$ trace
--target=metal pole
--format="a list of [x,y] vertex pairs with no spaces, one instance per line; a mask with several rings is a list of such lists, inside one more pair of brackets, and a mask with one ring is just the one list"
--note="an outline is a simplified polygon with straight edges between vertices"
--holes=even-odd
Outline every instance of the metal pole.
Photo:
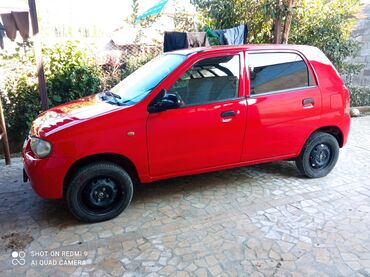
[[5,159],[5,163],[6,165],[10,165],[11,164],[10,153],[8,138],[7,133],[3,111],[1,100],[0,98],[0,131],[3,131],[1,132],[0,133],[0,140],[2,140],[3,144],[3,148]]
[[44,73],[44,69],[41,48],[41,43],[39,37],[39,29],[38,25],[36,5],[35,0],[28,0],[32,28],[34,39],[34,46],[36,62],[37,66],[38,78],[40,96],[41,102],[41,106],[43,110],[47,110],[48,108],[48,102],[46,86],[45,78]]

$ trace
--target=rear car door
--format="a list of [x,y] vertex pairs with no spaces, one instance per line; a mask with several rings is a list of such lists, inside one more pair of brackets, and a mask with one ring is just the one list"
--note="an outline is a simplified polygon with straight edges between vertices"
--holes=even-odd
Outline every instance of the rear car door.
[[244,94],[243,61],[243,53],[237,52],[233,54],[204,54],[194,61],[192,65],[184,69],[178,79],[167,89],[167,93],[176,94],[181,98],[182,104],[179,108],[149,114],[147,122],[147,132],[150,176],[155,177],[162,177],[190,173],[205,169],[227,164],[238,163],[241,157],[245,127],[246,111],[246,101]]
[[246,60],[248,71],[247,85],[249,89],[246,139],[242,159],[244,161],[253,161],[288,158],[298,155],[309,134],[317,128],[321,113],[321,93],[311,68],[304,56],[296,51],[249,51]]

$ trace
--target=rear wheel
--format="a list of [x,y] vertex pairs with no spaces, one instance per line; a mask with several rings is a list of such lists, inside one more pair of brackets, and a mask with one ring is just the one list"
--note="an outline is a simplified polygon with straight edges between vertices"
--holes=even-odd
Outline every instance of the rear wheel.
[[337,141],[334,136],[327,133],[320,132],[316,132],[309,138],[296,161],[297,167],[302,174],[310,178],[316,178],[323,177],[330,173],[336,164],[339,154],[339,146]]
[[131,179],[127,172],[117,165],[109,162],[100,162],[88,165],[80,169],[71,180],[67,188],[65,197],[68,206],[73,215],[79,219],[88,222],[97,222],[111,219],[118,215],[130,204],[133,194],[133,184]]

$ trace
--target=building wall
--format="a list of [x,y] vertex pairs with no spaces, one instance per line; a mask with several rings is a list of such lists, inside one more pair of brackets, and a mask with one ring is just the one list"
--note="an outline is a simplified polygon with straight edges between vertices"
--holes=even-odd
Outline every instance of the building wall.
[[354,76],[353,80],[353,84],[363,86],[370,86],[370,0],[362,0],[363,7],[360,21],[358,23],[353,30],[352,35],[354,38],[362,43],[360,55],[353,60],[354,63],[364,64],[365,66],[358,75]]

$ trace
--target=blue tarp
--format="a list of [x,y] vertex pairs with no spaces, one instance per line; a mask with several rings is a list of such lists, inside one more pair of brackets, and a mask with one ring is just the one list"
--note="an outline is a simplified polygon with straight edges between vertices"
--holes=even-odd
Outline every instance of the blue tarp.
[[157,14],[161,12],[165,6],[167,4],[168,0],[160,0],[159,2],[150,8],[142,14],[135,19],[136,22],[141,20],[147,17]]

